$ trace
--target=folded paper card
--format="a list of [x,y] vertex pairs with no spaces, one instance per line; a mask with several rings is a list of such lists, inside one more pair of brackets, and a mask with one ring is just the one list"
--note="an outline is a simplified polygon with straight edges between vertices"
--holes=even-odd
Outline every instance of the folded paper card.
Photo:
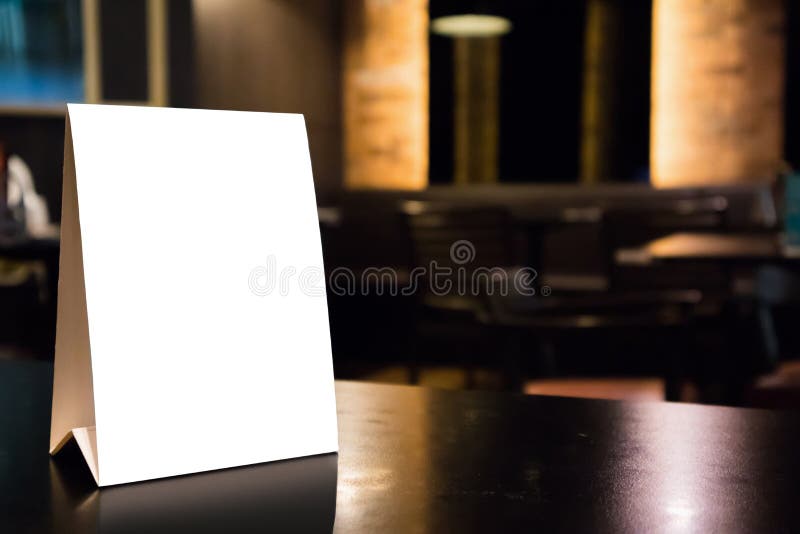
[[301,115],[69,104],[66,125],[60,273],[50,449],[53,455],[71,436],[75,438],[99,486],[110,485],[337,451],[337,430],[330,339],[316,203],[304,121]]

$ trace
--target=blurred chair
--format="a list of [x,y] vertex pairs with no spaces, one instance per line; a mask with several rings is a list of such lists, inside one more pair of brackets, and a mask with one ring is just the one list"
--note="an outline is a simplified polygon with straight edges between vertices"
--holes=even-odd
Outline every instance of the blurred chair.
[[607,255],[603,238],[602,211],[597,209],[598,216],[596,220],[578,220],[551,226],[541,235],[538,268],[539,266],[543,276],[542,283],[560,291],[608,291],[610,282],[610,274],[608,270]]
[[44,264],[38,261],[24,262],[0,258],[0,302],[4,303],[0,308],[0,348],[0,355],[9,353],[22,354],[34,354],[38,357],[46,357],[51,355],[52,346],[47,346],[50,339],[46,330],[47,321],[44,315],[43,304],[48,298],[47,278]]
[[605,210],[604,219],[617,233],[611,237],[621,246],[635,246],[655,238],[678,231],[719,231],[727,226],[726,217],[729,202],[724,196],[717,195],[708,197],[666,199],[651,205],[633,205]]
[[[716,196],[652,199],[648,202],[619,203],[603,209],[597,221],[589,220],[563,227],[542,242],[543,280],[553,290],[552,298],[494,298],[492,311],[487,318],[500,328],[516,332],[505,337],[512,339],[524,332],[537,332],[545,372],[557,372],[556,345],[572,342],[579,350],[583,347],[577,339],[587,339],[582,345],[591,351],[599,346],[593,341],[612,342],[619,338],[653,336],[643,350],[662,353],[655,358],[667,380],[666,393],[669,399],[679,398],[679,381],[692,375],[691,340],[696,309],[705,296],[705,291],[727,289],[728,282],[721,269],[713,265],[693,265],[686,267],[619,268],[614,261],[614,252],[619,248],[640,245],[650,240],[678,231],[719,231],[727,226],[726,215],[729,201],[723,196]],[[552,269],[574,276],[553,276]]]
[[747,395],[747,402],[753,406],[772,408],[800,408],[800,334],[796,330],[797,319],[800,315],[800,273],[789,268],[771,265],[760,268],[756,277],[756,290],[757,316],[763,344],[763,367],[769,369],[769,373],[761,376],[754,381]]
[[[800,358],[796,340],[792,348],[782,347],[776,322],[776,315],[789,315],[793,320],[800,311],[800,275],[785,268],[771,265],[760,268],[756,277],[756,293],[758,312],[758,319],[764,345],[764,353],[769,366],[773,368],[783,359],[790,357]],[[791,332],[784,330],[783,335],[788,336]]]
[[[379,274],[386,269],[391,269],[397,285],[401,287],[406,284],[409,247],[403,220],[397,212],[397,201],[393,199],[384,203],[359,197],[343,202],[333,219],[321,220],[321,233],[328,291],[328,301],[334,359],[339,371],[344,363],[354,364],[358,367],[379,364],[405,357],[405,348],[399,338],[403,333],[397,326],[409,316],[413,307],[412,299],[395,295]],[[332,290],[332,275],[343,270],[355,280],[353,287],[343,294]],[[369,270],[377,271],[375,276],[367,276]]]
[[606,291],[612,288],[690,288],[698,278],[720,284],[724,281],[717,267],[706,264],[680,268],[655,266],[629,268],[616,265],[614,252],[621,248],[638,247],[654,239],[679,231],[722,231],[727,225],[726,217],[728,205],[727,197],[715,195],[708,197],[685,198],[633,198],[618,202],[613,206],[580,211],[597,215],[590,218],[568,218],[568,222],[549,228],[541,238],[540,263],[545,283],[556,289],[566,291]]
[[[523,360],[522,351],[530,338],[539,347],[541,364],[540,375],[549,376],[561,374],[563,364],[560,360],[566,357],[580,357],[589,363],[591,373],[617,373],[624,371],[648,374],[655,372],[664,377],[666,399],[679,400],[681,382],[689,375],[687,364],[694,350],[691,343],[694,309],[701,302],[702,294],[694,290],[669,290],[616,293],[588,293],[545,296],[541,294],[534,297],[512,293],[503,296],[496,291],[487,291],[487,312],[480,318],[496,331],[498,338],[505,339],[505,350],[512,355],[511,361]],[[619,346],[619,341],[629,342],[635,338],[640,341],[636,350],[642,351],[635,360],[625,360],[623,355],[616,355],[623,363],[614,365],[609,361],[601,361],[612,356],[604,345]],[[517,388],[523,379],[512,366],[508,380],[512,388]],[[570,346],[559,356],[558,347]]]
[[[513,265],[513,228],[508,211],[499,207],[433,202],[406,201],[400,204],[400,213],[404,219],[411,245],[410,270],[413,281],[422,285],[415,294],[417,306],[411,326],[413,334],[409,357],[411,383],[417,383],[419,376],[420,340],[426,340],[432,347],[434,338],[447,339],[446,348],[461,344],[460,358],[466,365],[468,387],[474,385],[474,363],[480,346],[485,344],[487,331],[476,321],[485,311],[483,290],[472,285],[477,270],[508,269]],[[414,271],[420,273],[415,279]]]
[[618,207],[605,212],[603,218],[603,239],[610,284],[613,288],[639,289],[643,288],[702,289],[709,291],[719,291],[728,288],[727,272],[719,266],[709,263],[671,265],[631,266],[620,266],[615,263],[615,250],[641,246],[650,241],[677,232],[722,232],[727,230],[726,216],[729,203],[724,196],[717,195],[708,197],[668,199],[655,205]]
[[[622,336],[649,330],[662,332],[687,329],[693,308],[702,297],[698,291],[645,291],[621,294],[583,292],[546,295],[548,289],[535,283],[527,288],[510,282],[521,269],[516,264],[512,247],[514,228],[506,211],[502,208],[413,201],[401,205],[411,241],[411,269],[423,269],[426,274],[424,290],[418,293],[418,312],[412,327],[418,339],[425,339],[432,330],[447,331],[454,343],[467,337],[469,348],[480,348],[479,342],[490,341],[483,350],[495,356],[500,353],[508,387],[519,390],[522,376],[521,366],[530,362],[522,354],[528,337],[541,349],[538,354],[550,372],[555,372],[555,344],[561,340],[588,332]],[[663,355],[657,364],[669,378],[668,395],[675,397],[674,383],[681,365]],[[416,381],[420,346],[410,349],[412,381]],[[431,275],[431,264],[450,270],[435,281]],[[475,361],[475,353],[468,358],[462,349],[459,356],[467,365],[468,374]],[[651,348],[653,352],[665,347],[662,343]],[[592,350],[594,346],[587,342],[585,349]]]

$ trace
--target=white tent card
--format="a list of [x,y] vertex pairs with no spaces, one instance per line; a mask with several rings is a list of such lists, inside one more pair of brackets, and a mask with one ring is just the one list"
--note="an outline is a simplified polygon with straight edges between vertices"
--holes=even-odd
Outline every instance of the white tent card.
[[[330,339],[316,203],[304,121],[301,115],[114,106],[69,105],[66,131],[60,271],[51,443],[52,454],[74,435],[99,486],[103,486],[337,451],[337,428]],[[253,287],[253,272],[258,273],[258,292]]]

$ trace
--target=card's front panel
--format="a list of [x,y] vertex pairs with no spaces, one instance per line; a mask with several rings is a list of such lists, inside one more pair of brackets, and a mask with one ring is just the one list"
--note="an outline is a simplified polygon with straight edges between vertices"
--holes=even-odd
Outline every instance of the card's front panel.
[[303,118],[297,115],[79,105],[70,107],[74,142],[95,398],[100,481],[104,485],[333,451],[337,449],[335,402],[321,249],[309,155]]

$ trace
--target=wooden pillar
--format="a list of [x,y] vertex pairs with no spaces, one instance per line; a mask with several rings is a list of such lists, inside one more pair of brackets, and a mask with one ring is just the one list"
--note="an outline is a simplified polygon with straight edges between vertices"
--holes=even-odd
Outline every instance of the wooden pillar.
[[653,184],[659,187],[710,185],[760,181],[774,177],[781,166],[783,150],[784,46],[784,3],[780,0],[654,0],[653,12],[652,92],[651,131],[651,171]]
[[346,188],[423,189],[428,184],[428,104],[429,92],[428,69],[428,21],[427,0],[345,0],[344,5],[345,32],[343,76],[344,94],[344,172]]
[[486,37],[455,37],[454,42],[454,165],[455,182],[460,184],[473,183],[492,183],[498,181],[499,171],[498,158],[499,124],[500,36],[488,36]]
[[620,25],[620,4],[615,0],[588,0],[585,29],[584,74],[582,97],[581,150],[580,177],[582,183],[594,183],[615,178],[617,170],[615,158],[619,133],[617,94],[619,90],[620,76],[618,65],[621,52],[619,35]]

